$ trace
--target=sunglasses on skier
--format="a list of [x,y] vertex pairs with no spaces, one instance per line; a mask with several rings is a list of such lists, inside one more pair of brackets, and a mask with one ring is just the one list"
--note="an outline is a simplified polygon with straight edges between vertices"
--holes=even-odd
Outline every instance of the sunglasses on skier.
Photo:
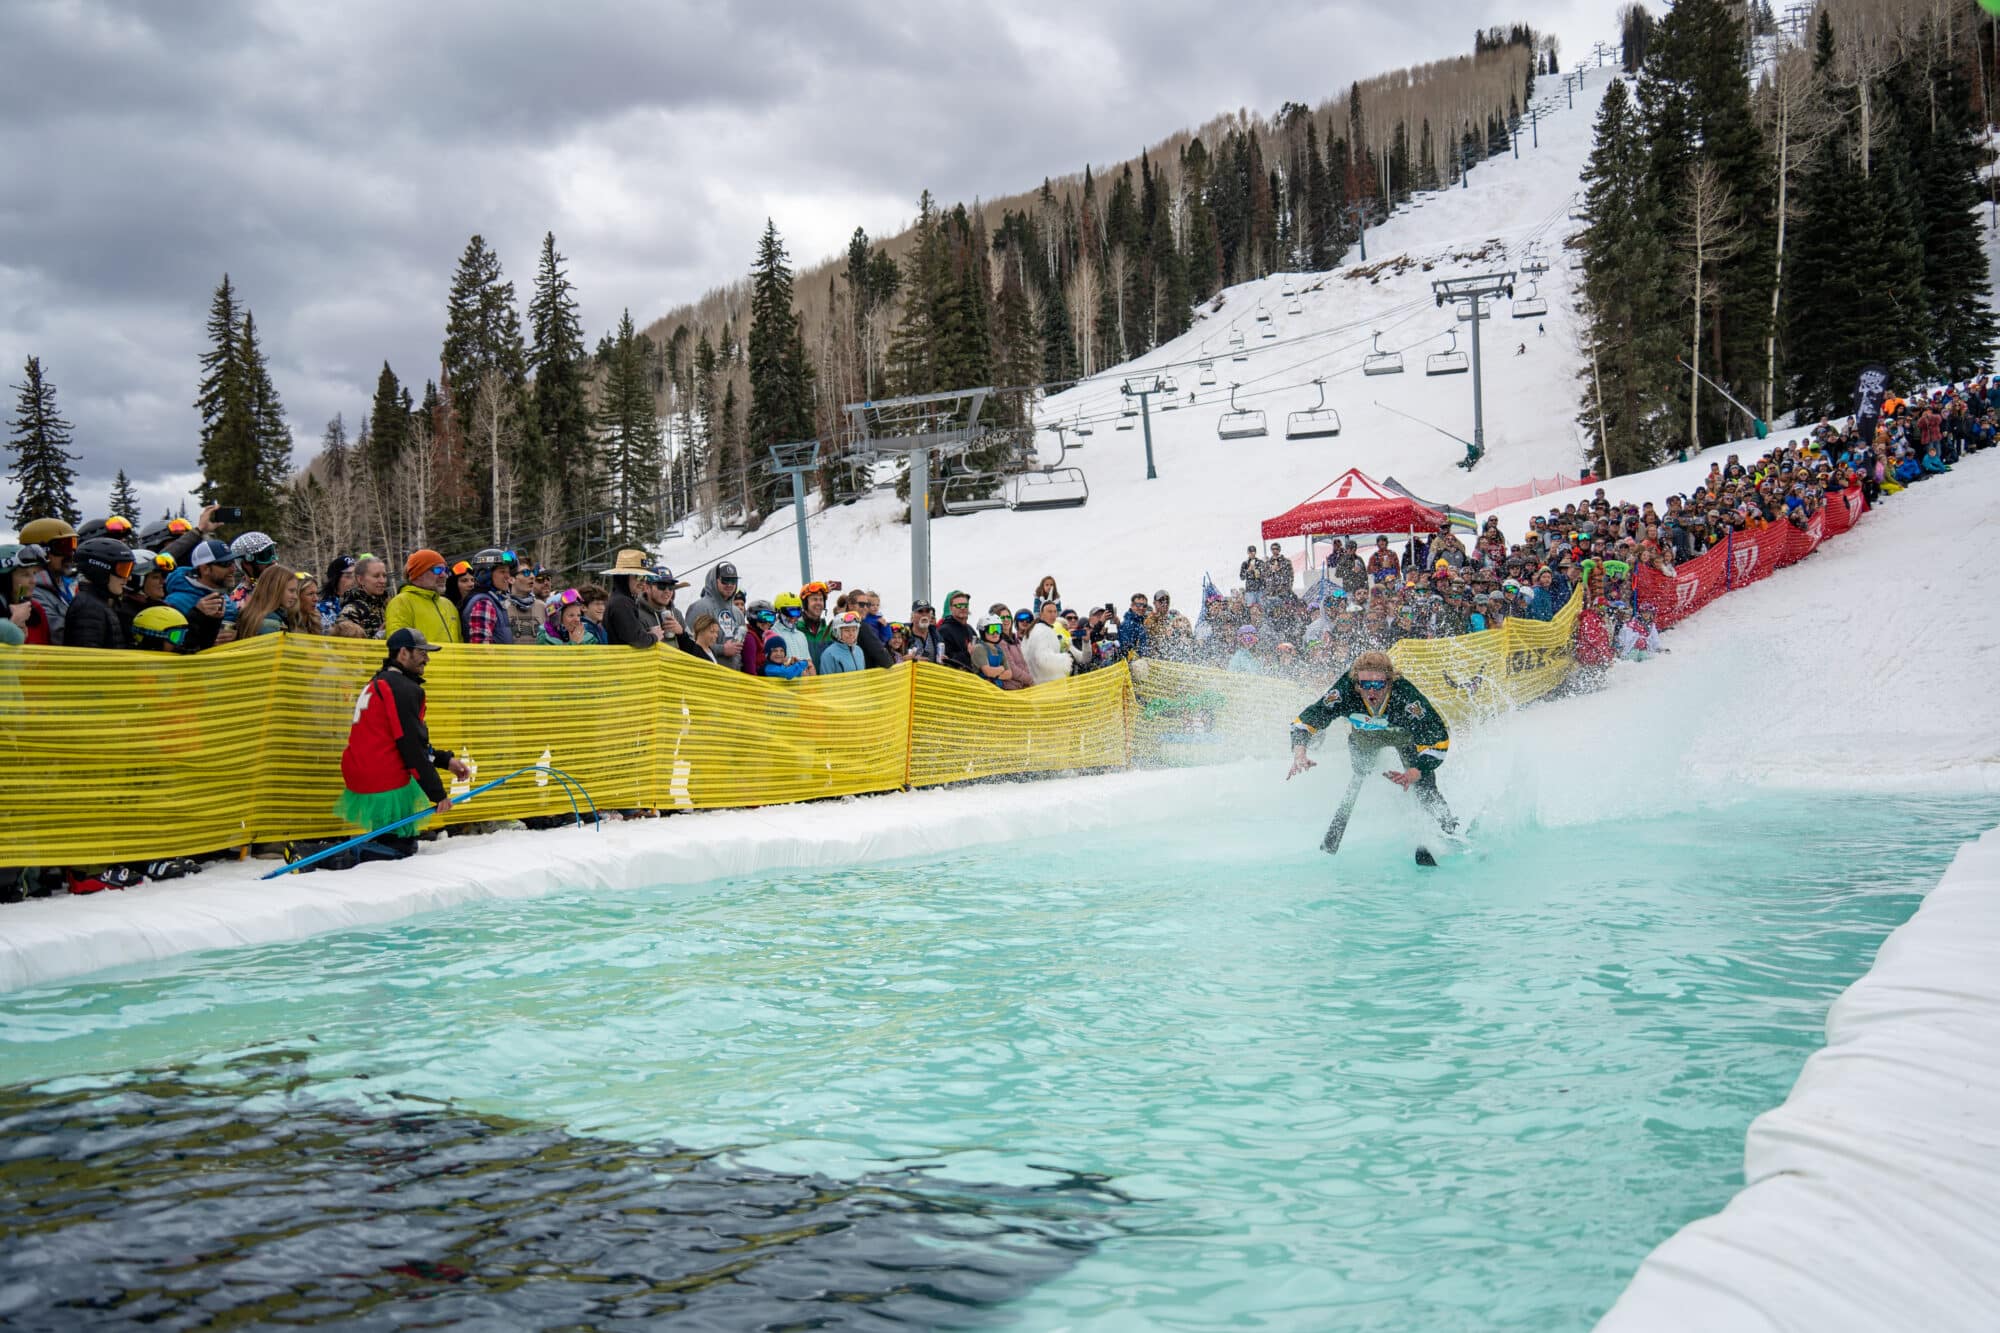
[[1389,681],[1385,679],[1358,679],[1354,682],[1358,688],[1366,690],[1384,689],[1389,685]]

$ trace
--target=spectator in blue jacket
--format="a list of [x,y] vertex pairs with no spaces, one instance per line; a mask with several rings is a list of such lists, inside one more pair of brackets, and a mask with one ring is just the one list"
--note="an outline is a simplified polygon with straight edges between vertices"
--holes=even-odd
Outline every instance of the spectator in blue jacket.
[[165,603],[182,614],[189,622],[183,650],[188,653],[198,652],[215,645],[224,629],[228,594],[235,581],[236,559],[227,544],[215,539],[199,542],[190,554],[190,566],[175,569],[167,578]]
[[858,641],[863,628],[862,618],[853,611],[841,613],[834,621],[834,638],[822,651],[818,665],[818,674],[829,675],[865,671],[867,662]]
[[785,636],[775,631],[766,635],[763,642],[760,672],[764,677],[792,680],[798,679],[811,671],[810,659],[797,661],[791,659]]
[[1119,624],[1118,642],[1121,655],[1145,655],[1150,645],[1150,637],[1145,623],[1151,609],[1150,600],[1142,593],[1134,593],[1126,613]]

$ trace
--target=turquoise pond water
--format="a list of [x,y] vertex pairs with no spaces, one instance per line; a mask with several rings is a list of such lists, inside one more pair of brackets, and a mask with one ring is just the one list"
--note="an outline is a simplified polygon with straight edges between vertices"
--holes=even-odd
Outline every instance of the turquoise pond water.
[[[1334,860],[1293,817],[1133,828],[1111,835],[977,850],[946,860],[470,907],[387,927],[183,959],[152,971],[0,996],[0,1134],[15,1114],[11,1181],[39,1154],[95,1163],[90,1226],[127,1222],[117,1159],[79,1118],[143,1093],[150,1114],[250,1118],[281,1152],[287,1116],[356,1123],[448,1113],[497,1132],[565,1135],[563,1153],[706,1150],[740,1182],[829,1181],[979,1219],[922,1236],[959,1274],[913,1284],[905,1261],[872,1263],[861,1240],[818,1272],[848,1267],[833,1325],[879,1295],[885,1320],[1089,1328],[1584,1329],[1611,1304],[1643,1254],[1687,1221],[1720,1208],[1740,1184],[1743,1131],[1780,1100],[1823,1035],[1825,1010],[1935,881],[1958,844],[2000,820],[1995,800],[1770,794],[1672,817],[1481,833],[1477,852],[1420,872],[1397,836],[1357,833]],[[63,1327],[56,1292],[0,1257],[0,1304]],[[288,1235],[336,1227],[370,1177],[320,1186]],[[550,1256],[545,1278],[494,1285],[474,1313],[526,1322],[521,1301],[573,1260]],[[74,1184],[39,1175],[29,1210],[59,1247]],[[239,1258],[265,1241],[223,1207],[208,1220]],[[394,1282],[469,1283],[448,1275],[396,1265]],[[811,1318],[811,1289],[766,1289]],[[901,1212],[867,1235],[915,1236]],[[146,1168],[171,1178],[182,1147]]]

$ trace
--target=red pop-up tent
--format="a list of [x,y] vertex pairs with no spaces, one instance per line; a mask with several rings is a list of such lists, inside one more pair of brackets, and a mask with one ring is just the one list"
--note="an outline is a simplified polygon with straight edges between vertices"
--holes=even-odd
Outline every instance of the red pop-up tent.
[[1407,496],[1390,491],[1352,467],[1312,497],[1262,524],[1262,536],[1267,539],[1306,535],[1349,535],[1435,529],[1446,515]]

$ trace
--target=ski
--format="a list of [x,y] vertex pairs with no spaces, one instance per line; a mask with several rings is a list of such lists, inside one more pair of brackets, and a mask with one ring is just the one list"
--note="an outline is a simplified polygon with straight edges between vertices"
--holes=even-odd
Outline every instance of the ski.
[[1363,772],[1354,775],[1340,805],[1328,827],[1322,841],[1322,850],[1330,855],[1337,852],[1356,801],[1368,774]]

